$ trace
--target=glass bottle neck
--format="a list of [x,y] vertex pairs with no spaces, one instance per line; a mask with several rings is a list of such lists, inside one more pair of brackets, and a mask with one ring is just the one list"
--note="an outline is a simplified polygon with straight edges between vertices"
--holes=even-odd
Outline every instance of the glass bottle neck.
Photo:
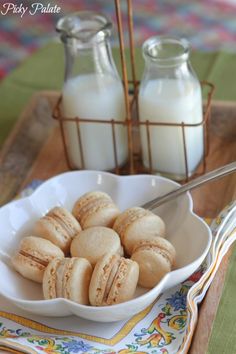
[[170,67],[179,65],[182,63],[187,61],[189,57],[189,46],[188,42],[184,39],[173,38],[165,37],[152,37],[144,42],[143,47],[143,54],[145,59],[148,59],[153,62],[160,67]]
[[83,43],[74,38],[64,41],[65,55],[65,81],[66,81],[79,75],[87,75],[92,74],[101,75],[118,76],[113,60],[111,50],[110,44],[107,37],[98,41],[94,40],[88,43]]
[[145,61],[145,66],[144,79],[150,79],[182,79],[186,80],[192,78],[194,79],[195,75],[192,69],[191,65],[189,61],[189,46],[188,42],[184,39],[173,38],[165,37],[150,37],[143,45],[143,54]]

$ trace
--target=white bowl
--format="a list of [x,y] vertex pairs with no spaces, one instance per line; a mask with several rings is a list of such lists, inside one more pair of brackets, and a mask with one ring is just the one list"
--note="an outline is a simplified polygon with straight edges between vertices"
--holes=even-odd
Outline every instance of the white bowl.
[[73,314],[87,319],[105,322],[120,320],[131,316],[141,311],[149,305],[165,290],[187,279],[202,263],[209,249],[212,240],[211,231],[205,222],[192,212],[192,197],[187,193],[168,203],[156,209],[155,212],[163,218],[167,227],[167,238],[173,243],[177,252],[176,268],[164,277],[157,286],[150,290],[138,288],[134,299],[124,303],[105,307],[97,307],[81,305],[65,299],[43,300],[42,290],[40,285],[23,278],[11,266],[10,258],[17,248],[21,238],[30,234],[34,222],[51,208],[57,205],[61,205],[71,210],[74,203],[84,193],[93,190],[99,190],[107,192],[122,210],[132,206],[139,206],[152,199],[176,188],[178,184],[168,179],[157,176],[146,175],[118,176],[104,172],[90,171],[77,171],[62,174],[55,177],[42,184],[30,197],[11,202],[0,209],[0,270],[1,278],[0,293],[19,307],[32,313],[48,316],[65,316]]

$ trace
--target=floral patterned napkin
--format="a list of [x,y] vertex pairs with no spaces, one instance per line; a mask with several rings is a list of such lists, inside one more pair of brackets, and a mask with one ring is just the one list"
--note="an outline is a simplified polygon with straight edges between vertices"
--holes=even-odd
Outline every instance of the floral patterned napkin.
[[[82,353],[89,353],[93,354],[104,353],[110,354],[115,353],[123,354],[136,353],[140,354],[149,353],[154,354],[187,353],[197,320],[197,305],[203,298],[210,285],[224,255],[236,238],[236,202],[233,202],[223,210],[220,214],[211,224],[213,236],[213,241],[210,251],[200,268],[186,281],[160,295],[154,303],[142,312],[127,320],[114,323],[98,323],[81,319],[75,316],[60,318],[48,318],[28,314],[17,308],[0,297],[0,348],[19,353],[61,354]],[[23,193],[24,197],[33,191],[40,182],[36,181]]]

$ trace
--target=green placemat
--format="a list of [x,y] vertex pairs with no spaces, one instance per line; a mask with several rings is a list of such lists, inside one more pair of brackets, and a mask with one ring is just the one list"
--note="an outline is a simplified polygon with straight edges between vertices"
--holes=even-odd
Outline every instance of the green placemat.
[[236,295],[236,249],[234,246],[234,251],[231,257],[228,268],[227,272],[223,291],[217,313],[214,323],[208,347],[207,354],[236,354],[236,308],[235,303]]

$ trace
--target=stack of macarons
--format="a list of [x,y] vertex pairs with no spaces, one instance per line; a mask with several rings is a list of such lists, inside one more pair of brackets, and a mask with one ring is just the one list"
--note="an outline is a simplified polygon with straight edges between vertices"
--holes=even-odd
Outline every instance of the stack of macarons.
[[121,213],[119,209],[108,194],[99,191],[84,193],[73,206],[72,213],[62,207],[55,207],[35,222],[32,232],[32,236],[28,236],[22,239],[18,250],[12,258],[12,263],[15,269],[22,275],[31,280],[42,283],[44,298],[49,299],[61,297],[86,305],[99,306],[105,306],[120,303],[131,299],[134,295],[137,285],[149,288],[154,287],[166,273],[172,269],[176,257],[174,248],[169,241],[164,238],[166,233],[164,221],[160,217],[149,211],[139,207],[130,208]]
[[175,261],[176,255],[174,247],[168,240],[164,238],[166,234],[166,227],[164,221],[157,215],[140,207],[132,207],[121,213],[116,219],[113,228],[119,235],[126,254],[131,257],[132,260],[138,263],[139,267],[139,277],[138,284],[143,287],[150,288],[154,287],[163,277],[166,274],[171,271]]

